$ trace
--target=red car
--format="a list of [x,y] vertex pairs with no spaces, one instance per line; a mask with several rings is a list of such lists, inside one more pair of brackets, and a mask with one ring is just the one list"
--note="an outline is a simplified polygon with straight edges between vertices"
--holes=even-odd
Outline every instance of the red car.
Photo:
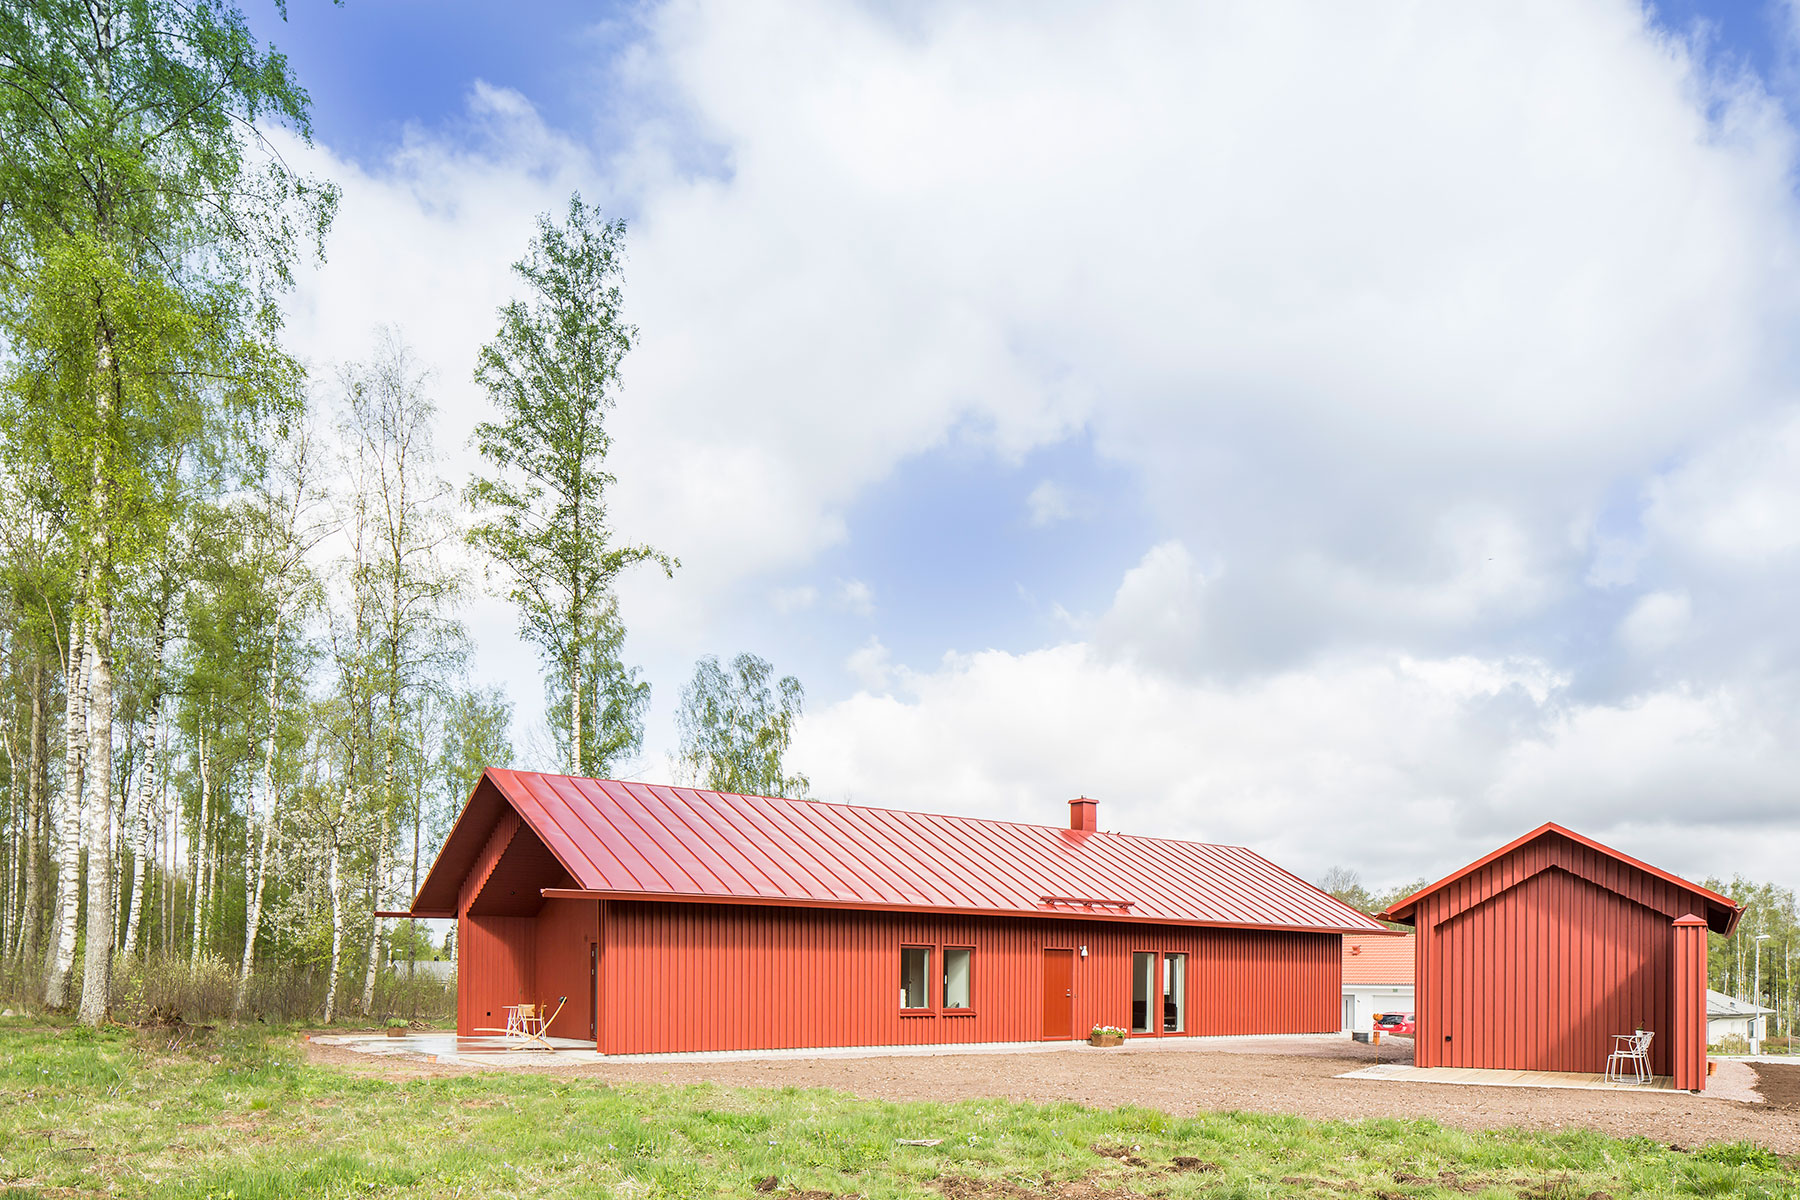
[[1392,1035],[1414,1036],[1416,1032],[1415,1013],[1385,1013],[1374,1015],[1374,1031]]

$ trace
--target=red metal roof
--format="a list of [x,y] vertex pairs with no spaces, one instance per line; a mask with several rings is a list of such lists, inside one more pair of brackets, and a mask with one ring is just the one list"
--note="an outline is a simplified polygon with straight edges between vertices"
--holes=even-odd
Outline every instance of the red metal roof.
[[1475,872],[1520,848],[1546,836],[1559,835],[1589,849],[1682,889],[1695,900],[1698,913],[1715,932],[1728,936],[1745,910],[1733,900],[1716,892],[1657,868],[1553,822],[1546,823],[1430,885],[1395,903],[1380,915],[1382,919],[1411,924],[1413,913],[1421,899]]
[[575,889],[547,888],[548,893],[718,902],[1037,915],[1296,930],[1366,932],[1383,927],[1245,848],[840,804],[727,794],[708,790],[488,769],[414,900],[413,912],[453,914],[463,878],[506,803],[514,808],[575,880]]
[[1345,935],[1343,950],[1342,984],[1347,985],[1378,986],[1411,986],[1414,982],[1414,934]]

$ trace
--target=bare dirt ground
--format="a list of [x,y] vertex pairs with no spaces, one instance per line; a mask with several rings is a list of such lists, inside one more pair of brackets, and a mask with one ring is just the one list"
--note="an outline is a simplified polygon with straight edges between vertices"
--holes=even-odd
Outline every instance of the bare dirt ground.
[[[1372,1047],[1347,1041],[1250,1041],[1214,1043],[1201,1052],[1138,1045],[1124,1050],[835,1059],[813,1058],[695,1062],[595,1063],[547,1069],[603,1081],[679,1084],[708,1082],[731,1087],[818,1087],[872,1099],[950,1101],[993,1097],[1034,1103],[1069,1102],[1103,1109],[1135,1104],[1179,1115],[1236,1110],[1297,1115],[1319,1119],[1428,1118],[1453,1127],[1480,1130],[1514,1127],[1539,1130],[1585,1128],[1620,1136],[1642,1135],[1684,1147],[1715,1141],[1751,1140],[1787,1156],[1800,1154],[1800,1066],[1721,1063],[1715,1095],[1470,1086],[1339,1079],[1342,1073],[1378,1062],[1410,1062],[1412,1046],[1403,1040]],[[457,1074],[491,1068],[376,1058],[342,1047],[307,1045],[309,1060],[394,1077]],[[1760,1094],[1765,1103],[1722,1098]]]

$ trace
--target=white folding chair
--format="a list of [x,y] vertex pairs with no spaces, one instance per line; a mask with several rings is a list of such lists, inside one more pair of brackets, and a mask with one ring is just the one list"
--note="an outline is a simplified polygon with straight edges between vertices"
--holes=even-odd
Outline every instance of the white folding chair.
[[1614,1035],[1615,1048],[1607,1060],[1606,1079],[1610,1082],[1625,1082],[1625,1074],[1629,1067],[1634,1085],[1641,1085],[1649,1082],[1651,1078],[1648,1062],[1648,1052],[1654,1033],[1650,1031],[1640,1031],[1632,1034]]

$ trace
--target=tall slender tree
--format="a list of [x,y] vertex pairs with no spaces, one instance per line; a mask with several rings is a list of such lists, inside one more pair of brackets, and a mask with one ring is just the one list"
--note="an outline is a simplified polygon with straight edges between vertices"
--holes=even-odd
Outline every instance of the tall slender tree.
[[[397,816],[404,806],[399,777],[403,754],[401,740],[409,703],[450,668],[464,637],[450,610],[465,582],[445,552],[455,536],[450,490],[437,473],[430,428],[436,407],[429,394],[429,380],[396,329],[377,330],[375,355],[366,363],[347,366],[342,377],[356,473],[369,496],[372,548],[364,575],[376,613],[378,647],[372,664],[381,711],[379,796],[373,816],[377,842],[370,875],[371,908],[380,909]],[[360,1009],[371,1010],[380,958],[381,919],[372,915]]]
[[283,667],[293,656],[287,635],[316,590],[307,558],[324,534],[314,514],[323,497],[316,478],[316,445],[311,427],[299,422],[280,433],[248,513],[252,566],[269,630],[261,739],[262,755],[256,788],[249,793],[250,814],[260,828],[253,851],[253,865],[245,864],[245,936],[233,1004],[233,1015],[241,1014],[246,998],[263,916],[264,899],[281,807],[276,765],[287,680]]
[[678,561],[644,544],[617,544],[608,521],[606,494],[614,480],[604,467],[611,441],[604,419],[617,402],[621,364],[637,332],[623,317],[624,222],[607,220],[574,195],[562,225],[544,214],[525,257],[513,266],[527,293],[500,309],[500,330],[480,351],[475,376],[498,411],[497,419],[477,426],[475,444],[494,473],[471,481],[465,495],[478,514],[468,536],[503,573],[525,637],[537,646],[559,678],[558,691],[567,704],[564,746],[567,770],[575,774],[593,774],[595,741],[586,728],[594,719],[586,673],[606,642],[604,626],[616,577],[632,565],[650,562],[672,575]]
[[683,690],[678,717],[680,736],[680,764],[687,775],[704,787],[728,792],[806,798],[811,784],[802,772],[789,773],[785,761],[795,725],[803,711],[804,689],[797,678],[788,674],[775,681],[773,664],[755,654],[738,654],[727,671],[714,656],[701,658],[691,681]]
[[90,805],[87,945],[80,1016],[92,1024],[107,1013],[112,949],[111,865],[114,618],[121,572],[155,554],[167,523],[147,478],[172,444],[204,444],[218,417],[293,403],[298,372],[272,341],[302,228],[319,241],[334,209],[334,192],[294,173],[260,138],[264,122],[282,123],[307,136],[307,100],[280,55],[260,49],[237,10],[212,0],[21,0],[0,10],[0,320],[16,355],[5,393],[16,405],[6,425],[52,464],[82,575],[80,659],[86,678]]

